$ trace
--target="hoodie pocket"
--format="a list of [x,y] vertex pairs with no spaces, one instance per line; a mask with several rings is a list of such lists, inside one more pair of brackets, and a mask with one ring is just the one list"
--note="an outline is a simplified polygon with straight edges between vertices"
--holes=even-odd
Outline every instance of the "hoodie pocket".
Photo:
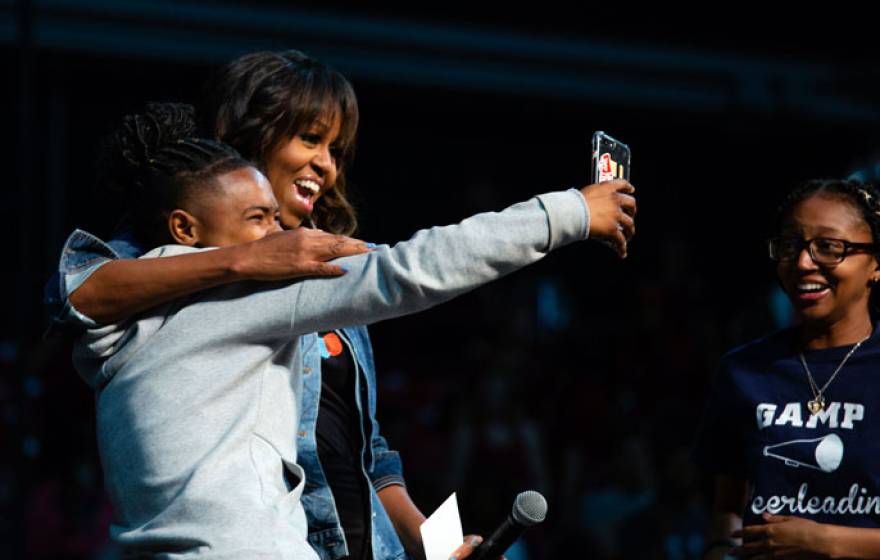
[[300,500],[303,491],[305,480],[305,473],[300,466],[283,458],[274,445],[259,435],[253,434],[251,438],[251,458],[260,483],[260,497],[263,503],[284,515],[293,515],[296,510],[301,509]]

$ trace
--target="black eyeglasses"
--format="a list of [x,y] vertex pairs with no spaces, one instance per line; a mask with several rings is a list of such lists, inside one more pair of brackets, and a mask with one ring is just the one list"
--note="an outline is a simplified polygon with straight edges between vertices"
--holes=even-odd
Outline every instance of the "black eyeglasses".
[[796,237],[777,237],[769,240],[768,245],[770,259],[776,261],[789,261],[797,259],[804,247],[807,247],[810,257],[816,264],[827,265],[839,264],[849,255],[855,253],[865,253],[876,254],[880,248],[879,244],[850,242],[845,240],[819,237],[814,239],[806,240]]

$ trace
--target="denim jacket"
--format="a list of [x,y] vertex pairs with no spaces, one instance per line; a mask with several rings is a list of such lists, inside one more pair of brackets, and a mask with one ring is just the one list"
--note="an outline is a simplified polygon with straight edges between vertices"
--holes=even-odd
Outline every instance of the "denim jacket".
[[[367,414],[368,422],[361,422],[368,432],[364,434],[365,448],[362,454],[362,468],[369,481],[372,509],[372,540],[373,558],[380,560],[398,560],[406,557],[403,547],[386,512],[377,495],[378,491],[395,484],[404,485],[401,462],[398,452],[389,449],[385,438],[380,434],[376,416],[376,380],[372,348],[366,327],[358,326],[337,331],[353,356],[356,373],[356,402],[361,415]],[[323,560],[333,560],[348,554],[347,544],[340,524],[333,497],[318,457],[316,431],[321,389],[321,339],[316,333],[301,338],[303,362],[303,398],[297,445],[299,462],[306,473],[306,484],[302,499],[309,525],[309,541]]]
[[[348,549],[331,492],[319,460],[315,435],[321,390],[321,338],[315,333],[301,337],[303,393],[302,407],[297,440],[298,460],[306,475],[306,484],[302,499],[309,527],[309,542],[323,560],[332,560],[347,555]],[[365,326],[337,330],[352,353],[357,374],[356,387],[356,403],[363,416],[365,396],[368,422],[361,422],[370,432],[365,434],[366,445],[361,457],[364,475],[369,481],[372,509],[372,538],[373,558],[385,560],[406,559],[405,551],[377,494],[379,490],[394,484],[404,485],[401,461],[398,452],[390,450],[384,437],[380,434],[376,414],[376,379],[371,342]],[[88,232],[75,230],[63,248],[58,274],[52,277],[46,286],[45,301],[51,312],[52,328],[65,330],[97,326],[94,321],[74,308],[67,297],[96,270],[111,259],[140,257],[142,250],[129,236],[122,235],[106,243]]]
[[106,243],[99,238],[85,231],[77,229],[68,238],[63,246],[58,269],[48,281],[44,290],[44,304],[48,312],[50,323],[49,332],[68,332],[77,334],[86,328],[98,326],[96,322],[73,307],[70,303],[68,296],[81,285],[101,266],[113,259],[137,258],[144,253],[129,234],[122,234]]

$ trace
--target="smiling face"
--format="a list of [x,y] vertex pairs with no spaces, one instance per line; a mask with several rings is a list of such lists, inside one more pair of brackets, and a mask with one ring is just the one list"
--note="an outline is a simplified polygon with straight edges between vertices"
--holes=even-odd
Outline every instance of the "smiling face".
[[[782,285],[791,300],[798,315],[804,323],[823,326],[870,321],[869,302],[872,282],[878,280],[878,263],[873,255],[858,252],[849,254],[840,263],[833,265],[818,265],[812,260],[805,246],[794,259],[779,261],[777,271]],[[873,243],[871,229],[853,204],[841,196],[818,194],[805,199],[794,207],[783,223],[780,235],[808,240],[820,237],[838,239],[859,243]]]
[[171,212],[168,220],[171,233],[176,242],[187,245],[205,247],[222,247],[240,244],[260,239],[270,233],[281,230],[278,220],[278,206],[268,181],[258,170],[252,167],[244,167],[218,176],[214,179],[216,186],[211,191],[199,196],[197,200],[187,205],[187,210],[177,209]]
[[327,190],[333,188],[338,175],[337,144],[341,125],[340,118],[337,116],[331,119],[327,118],[318,120],[279,145],[266,161],[266,174],[280,206],[281,221],[285,227],[291,228],[300,226],[301,222],[311,216],[316,202]]

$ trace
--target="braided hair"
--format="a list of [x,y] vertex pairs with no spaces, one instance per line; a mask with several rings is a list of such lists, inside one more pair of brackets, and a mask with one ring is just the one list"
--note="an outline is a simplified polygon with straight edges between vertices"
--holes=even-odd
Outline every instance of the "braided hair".
[[149,103],[144,113],[125,116],[120,126],[105,138],[99,150],[98,161],[98,187],[104,191],[120,197],[125,201],[126,217],[130,224],[135,239],[145,247],[153,247],[171,241],[166,223],[169,213],[176,208],[183,208],[206,193],[218,188],[217,177],[228,172],[250,166],[233,148],[220,142],[194,137],[195,129],[194,111],[191,105],[175,103]]
[[204,101],[199,114],[202,128],[207,134],[229,144],[264,171],[269,158],[280,145],[324,116],[339,118],[341,125],[338,137],[337,178],[334,187],[326,191],[316,203],[311,218],[313,224],[332,233],[351,235],[357,228],[356,212],[347,195],[345,172],[353,160],[359,114],[356,96],[350,82],[336,70],[296,50],[279,52],[261,52],[246,54],[225,65],[208,85]]
[[[874,244],[880,242],[880,192],[873,184],[851,179],[846,180],[830,179],[828,180],[811,180],[801,185],[790,192],[779,206],[777,213],[776,229],[780,231],[786,220],[791,214],[796,206],[810,197],[817,195],[830,198],[834,198],[848,203],[859,212],[860,216],[869,227]],[[880,289],[872,289],[869,300],[869,311],[873,320],[880,320]],[[880,264],[880,253],[874,255]]]

